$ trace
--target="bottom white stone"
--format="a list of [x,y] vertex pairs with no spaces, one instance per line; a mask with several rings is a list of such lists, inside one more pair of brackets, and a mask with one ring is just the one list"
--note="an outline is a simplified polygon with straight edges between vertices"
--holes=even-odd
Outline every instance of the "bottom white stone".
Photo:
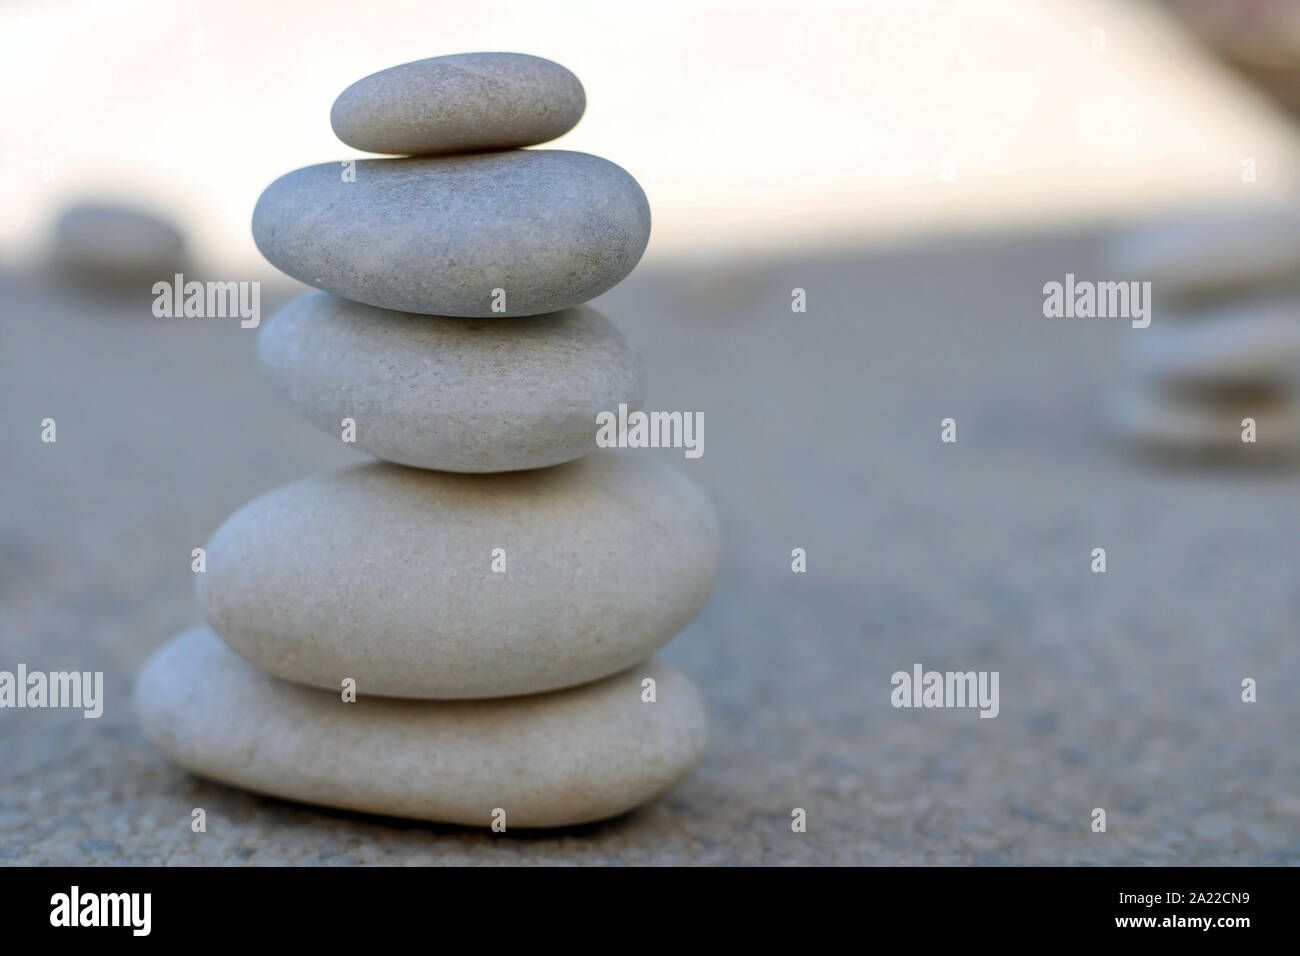
[[257,670],[227,648],[207,627],[197,627],[168,642],[147,662],[137,680],[134,705],[147,738],[180,765],[200,775],[257,792],[325,806],[446,823],[488,827],[503,819],[506,829],[573,825],[612,817],[658,797],[689,773],[702,759],[707,739],[707,715],[698,690],[685,675],[654,659],[594,683],[553,693],[474,701],[416,701],[362,696],[350,704],[339,694],[285,682]]

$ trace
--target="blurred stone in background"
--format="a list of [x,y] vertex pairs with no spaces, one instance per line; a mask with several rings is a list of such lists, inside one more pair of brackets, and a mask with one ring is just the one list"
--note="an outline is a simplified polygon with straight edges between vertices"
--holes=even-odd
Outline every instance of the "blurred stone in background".
[[163,217],[131,206],[103,201],[83,201],[64,207],[53,225],[49,259],[56,273],[64,278],[103,287],[136,290],[143,283],[172,279],[174,274],[183,272],[187,261],[187,248],[184,236],[178,227]]
[[[1124,276],[1152,281],[1156,305],[1152,326],[1124,339],[1128,380],[1112,392],[1107,410],[1114,430],[1138,450],[1184,461],[1232,460],[1256,464],[1293,462],[1300,453],[1300,220],[1300,203],[1283,203],[1271,208],[1252,204],[1170,219],[1158,226],[1134,232],[1117,243],[1109,263]],[[1158,5],[1173,13],[1216,57],[1294,117],[1300,116],[1300,5],[1291,0],[1158,0]],[[1253,160],[1243,156],[1242,184],[1252,186],[1260,176],[1273,178],[1279,170],[1260,171]],[[1254,441],[1243,440],[1248,419],[1254,426]]]
[[1258,462],[1294,459],[1300,451],[1300,258],[1300,210],[1289,205],[1270,208],[1235,208],[1226,212],[1206,212],[1133,231],[1113,244],[1107,270],[1109,278],[1151,282],[1151,325],[1127,334],[1123,340],[1127,380],[1110,396],[1109,415],[1118,434],[1141,451],[1186,458],[1229,458]]

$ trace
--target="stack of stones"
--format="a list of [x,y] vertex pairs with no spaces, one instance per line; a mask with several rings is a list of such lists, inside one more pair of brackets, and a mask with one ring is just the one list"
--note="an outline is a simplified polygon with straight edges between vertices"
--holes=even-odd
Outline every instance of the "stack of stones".
[[1109,415],[1119,435],[1141,450],[1184,460],[1230,459],[1259,462],[1295,459],[1300,447],[1300,213],[1279,209],[1198,216],[1131,234],[1113,248],[1109,270],[1117,279],[1150,280],[1153,301],[1150,327],[1125,332],[1128,380],[1112,396]]
[[639,185],[620,167],[586,153],[521,149],[567,132],[586,107],[583,89],[573,74],[549,60],[488,52],[404,64],[362,79],[337,98],[331,120],[339,138],[359,149],[412,156],[325,164],[290,172],[265,190],[252,216],[255,241],[272,264],[319,289],[285,306],[259,334],[259,360],[305,417],[380,459],[273,490],[230,516],[208,542],[196,593],[207,623],[175,639],[149,660],[137,683],[137,707],[146,735],[175,761],[202,775],[279,797],[366,812],[493,828],[572,825],[617,815],[662,794],[698,764],[706,744],[706,714],[698,691],[685,676],[649,656],[695,618],[711,591],[720,565],[720,529],[708,497],[681,473],[633,451],[595,451],[596,413],[643,402],[640,361],[608,319],[582,303],[619,283],[639,260],[649,237],[649,209]]

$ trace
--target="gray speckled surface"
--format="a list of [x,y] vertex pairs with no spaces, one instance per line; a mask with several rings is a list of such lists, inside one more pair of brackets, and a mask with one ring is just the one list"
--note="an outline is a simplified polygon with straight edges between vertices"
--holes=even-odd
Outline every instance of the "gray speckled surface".
[[[300,420],[256,374],[252,333],[230,320],[153,320],[146,295],[131,310],[14,278],[0,277],[0,433],[5,501],[0,528],[0,667],[104,669],[109,702],[99,722],[62,711],[0,711],[0,863],[1138,863],[1300,864],[1298,476],[1290,471],[1158,471],[1122,456],[1098,433],[1097,412],[1127,324],[1042,318],[1042,283],[1097,269],[1087,238],[954,242],[880,253],[839,252],[668,269],[644,267],[597,303],[645,354],[650,408],[703,410],[707,425],[703,459],[666,452],[712,493],[723,519],[727,554],[721,583],[701,617],[663,653],[701,686],[713,716],[711,746],[702,768],[658,803],[606,824],[538,835],[490,834],[315,810],[202,782],[173,767],[144,743],[127,707],[131,676],[152,648],[197,620],[188,555],[228,513],[263,490],[360,456]],[[888,676],[918,661],[931,668],[1000,670],[1001,716],[990,721],[967,711],[893,710]],[[58,418],[58,445],[39,444],[39,419]],[[958,419],[959,443],[939,444],[939,419]],[[1239,703],[1241,677],[1259,679],[1259,703]],[[1088,573],[1089,552],[1108,548],[1108,574]],[[1108,833],[1089,832],[1089,810],[1108,808]],[[809,312],[790,313],[791,287],[808,289]],[[208,809],[208,833],[189,832],[192,807]],[[791,833],[790,808],[808,809],[808,833]],[[791,574],[789,553],[807,547],[808,573]]]
[[534,315],[574,307],[613,288],[637,265],[647,245],[652,217],[642,188],[628,172],[607,159],[575,151],[533,149],[426,158],[356,160],[351,181],[340,162],[325,162],[285,173],[264,190],[252,212],[253,237],[265,258],[288,276],[337,295],[384,308],[430,314],[485,318]]
[[578,78],[560,64],[540,57],[515,53],[479,52],[428,58],[386,68],[356,81],[341,93],[332,106],[329,120],[337,137],[357,149],[380,153],[429,155],[474,150],[521,147],[553,140],[570,130],[582,116],[586,103],[585,92]]
[[640,359],[615,326],[595,309],[580,307],[544,316],[483,319],[438,318],[384,310],[317,292],[296,299],[262,323],[257,352],[263,371],[307,420],[336,436],[345,417],[356,422],[356,446],[368,454],[413,467],[476,473],[549,466],[583,456],[597,448],[593,424],[598,413],[624,403],[636,410],[644,399],[644,375]]

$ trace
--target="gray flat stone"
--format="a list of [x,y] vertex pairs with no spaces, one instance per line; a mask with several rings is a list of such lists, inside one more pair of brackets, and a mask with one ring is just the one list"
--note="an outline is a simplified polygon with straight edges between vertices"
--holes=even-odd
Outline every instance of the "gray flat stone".
[[427,316],[381,309],[318,292],[298,298],[273,315],[259,334],[258,353],[263,368],[305,418],[338,437],[344,417],[356,421],[356,447],[379,458],[416,467],[459,472],[493,472],[542,467],[569,461],[595,450],[596,414],[624,403],[639,409],[644,390],[640,358],[610,321],[588,305],[543,316],[486,320]]
[[516,53],[482,52],[429,58],[381,70],[352,84],[334,101],[330,123],[339,139],[356,149],[378,153],[425,155],[520,147],[546,142],[567,133],[581,118],[586,102],[582,85],[570,71],[548,59]]
[[[572,307],[602,294],[623,279],[639,261],[649,238],[650,212],[643,191],[626,171],[603,159],[583,153],[547,150],[527,150],[424,159],[359,160],[355,166],[355,181],[347,181],[340,162],[311,166],[283,175],[264,191],[254,210],[252,228],[257,247],[273,265],[300,281],[355,301],[399,311],[473,317],[540,314]],[[502,297],[504,289],[504,311],[493,310]]]

